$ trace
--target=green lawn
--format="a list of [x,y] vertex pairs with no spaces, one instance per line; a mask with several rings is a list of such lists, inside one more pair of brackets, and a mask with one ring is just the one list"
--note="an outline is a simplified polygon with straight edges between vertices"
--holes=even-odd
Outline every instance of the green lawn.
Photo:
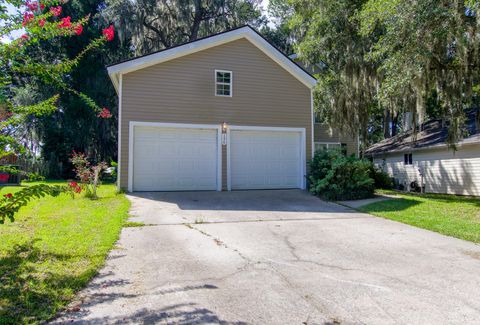
[[[361,207],[360,210],[377,216],[401,222],[447,235],[474,242],[480,244],[480,199],[476,198],[462,197],[450,195],[424,194],[399,194],[395,192],[400,198],[371,204]],[[386,192],[392,194],[392,192]]]
[[[95,201],[81,197],[73,199],[69,195],[63,194],[56,198],[49,197],[33,201],[21,209],[14,223],[7,222],[0,226],[0,324],[31,324],[50,319],[71,300],[76,292],[87,284],[104,262],[107,254],[118,239],[120,231],[128,216],[129,203],[123,194],[116,194],[114,185],[102,185],[99,189],[99,199]],[[22,187],[5,187],[0,189],[0,195],[18,191]]]

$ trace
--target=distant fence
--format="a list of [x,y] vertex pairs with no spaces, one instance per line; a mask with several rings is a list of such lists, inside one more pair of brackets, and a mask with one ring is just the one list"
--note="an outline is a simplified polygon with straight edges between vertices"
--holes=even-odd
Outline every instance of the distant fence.
[[39,160],[27,159],[19,158],[16,163],[15,165],[17,165],[19,169],[25,172],[34,173],[36,173],[45,176],[48,174],[48,164],[43,160]]

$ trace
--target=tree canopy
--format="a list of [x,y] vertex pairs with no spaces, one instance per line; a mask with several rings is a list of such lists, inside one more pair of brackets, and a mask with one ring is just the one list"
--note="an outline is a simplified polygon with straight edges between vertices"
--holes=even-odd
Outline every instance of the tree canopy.
[[478,14],[479,2],[475,0],[461,1],[420,0],[416,1],[386,0],[364,0],[360,1],[342,0],[274,0],[275,8],[282,8],[281,23],[290,25],[297,41],[295,48],[302,59],[309,64],[321,63],[323,67],[316,94],[318,108],[327,121],[346,130],[360,130],[366,141],[371,128],[372,117],[377,116],[379,111],[384,111],[385,137],[394,134],[406,112],[413,113],[415,130],[419,129],[427,117],[428,104],[436,106],[435,112],[449,124],[449,143],[453,145],[463,137],[464,110],[476,101],[478,93],[479,53]]
[[119,0],[107,0],[105,9],[101,14],[107,20],[114,21],[121,32],[120,38],[125,41],[130,41],[136,55],[141,55],[206,36],[248,23],[256,26],[262,22],[261,12],[258,6],[261,1],[257,0],[176,0],[172,1],[140,0],[129,1]]

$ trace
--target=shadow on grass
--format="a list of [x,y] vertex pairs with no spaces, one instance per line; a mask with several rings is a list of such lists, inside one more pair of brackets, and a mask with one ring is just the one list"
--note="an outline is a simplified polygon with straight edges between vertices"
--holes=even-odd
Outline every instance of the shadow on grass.
[[392,191],[388,191],[387,194],[400,195],[406,197],[410,197],[413,199],[419,199],[436,201],[444,203],[463,203],[471,205],[476,207],[480,207],[480,197],[468,196],[457,195],[451,194],[426,193],[416,193],[408,192]]
[[379,212],[377,213],[386,212],[393,212],[405,210],[417,205],[421,204],[422,202],[417,200],[402,198],[398,199],[395,199],[378,202],[369,204],[364,206],[359,209],[364,212],[372,213]]
[[[74,263],[79,258],[75,256],[48,253],[41,251],[35,244],[38,240],[33,240],[15,247],[0,258],[0,324],[20,324],[35,323],[52,318],[62,308],[69,302],[75,292],[84,287],[96,272],[93,268],[79,274],[75,274],[74,270],[69,270],[66,265]],[[61,270],[57,273],[53,263],[61,265]]]

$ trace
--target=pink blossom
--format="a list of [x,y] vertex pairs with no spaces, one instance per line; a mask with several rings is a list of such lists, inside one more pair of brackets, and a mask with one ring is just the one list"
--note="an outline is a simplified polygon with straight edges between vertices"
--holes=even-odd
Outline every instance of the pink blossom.
[[103,108],[102,110],[97,116],[101,118],[108,119],[112,117],[112,115],[110,111],[106,108]]
[[34,18],[34,17],[33,13],[29,12],[25,12],[23,18],[22,26],[24,27],[30,23]]
[[72,17],[68,16],[64,18],[62,18],[62,19],[60,23],[59,22],[59,27],[62,28],[68,28],[72,26],[71,22],[71,18]]
[[76,35],[78,35],[78,36],[82,34],[83,30],[83,26],[81,24],[77,24],[79,25],[76,25],[73,29]]
[[60,6],[56,6],[58,7],[52,7],[50,8],[50,12],[53,16],[58,17],[62,12],[62,7]]
[[114,26],[112,25],[102,31],[102,33],[107,40],[107,41],[111,41],[113,40],[115,35]]

